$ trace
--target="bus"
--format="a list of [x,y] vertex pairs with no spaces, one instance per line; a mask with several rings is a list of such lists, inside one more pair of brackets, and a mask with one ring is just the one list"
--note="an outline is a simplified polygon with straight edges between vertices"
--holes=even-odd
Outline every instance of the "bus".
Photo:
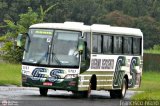
[[45,23],[35,24],[30,26],[28,33],[23,34],[19,34],[17,38],[17,46],[22,47],[23,38],[26,37],[25,39],[24,52],[22,62],[22,86],[27,87],[38,87],[41,96],[47,96],[48,89],[59,90],[64,90],[73,92],[73,94],[77,95],[81,95],[84,97],[90,97],[92,90],[105,90],[110,92],[111,98],[124,98],[128,88],[136,88],[140,86],[142,74],[143,56],[143,35],[140,29],[133,28],[117,27],[112,26],[108,25],[96,24],[90,25],[85,25],[80,22],[66,22],[62,23]]

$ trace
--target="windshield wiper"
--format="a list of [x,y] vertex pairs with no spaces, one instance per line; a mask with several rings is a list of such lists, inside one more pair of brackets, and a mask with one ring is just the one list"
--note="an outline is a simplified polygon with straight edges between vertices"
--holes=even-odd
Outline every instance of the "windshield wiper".
[[[53,61],[54,60],[55,60],[58,65],[62,65],[60,61],[57,57],[55,53],[53,51],[52,54],[52,63]],[[54,58],[54,59],[53,59],[53,58]]]
[[[52,56],[52,57],[49,57],[49,64],[50,64],[50,59],[52,59],[52,63],[54,59],[56,63],[61,66],[62,65],[59,59],[57,58],[56,54],[53,51],[54,50],[54,43],[53,40],[54,40],[55,29],[53,33],[53,36],[52,36],[52,41],[51,41],[52,46],[51,46],[52,50],[50,50],[51,55],[50,56]],[[53,43],[53,44],[52,43]]]
[[47,51],[37,62],[37,64],[40,64],[43,60],[46,56],[46,63],[48,59],[48,55],[50,50],[50,45],[48,45],[48,47]]
[[46,51],[45,55],[42,56],[37,62],[37,64],[40,64],[46,56],[46,60],[47,62],[48,53]]

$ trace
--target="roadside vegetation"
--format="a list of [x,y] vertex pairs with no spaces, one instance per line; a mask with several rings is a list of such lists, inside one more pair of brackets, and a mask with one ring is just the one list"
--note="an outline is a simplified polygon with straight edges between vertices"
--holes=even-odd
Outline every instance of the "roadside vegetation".
[[145,50],[144,49],[144,53],[156,54],[160,54],[160,45],[154,45],[153,48],[152,48]]
[[[32,8],[30,7],[28,7],[28,11],[25,13],[19,14],[20,19],[16,22],[13,22],[15,21],[9,19],[5,19],[4,22],[6,25],[4,26],[7,30],[5,34],[2,37],[0,34],[0,54],[2,59],[10,63],[20,63],[22,60],[23,49],[16,47],[16,42],[15,42],[17,38],[18,34],[27,32],[28,29],[30,25],[38,23],[42,23],[45,17],[45,15],[56,5],[50,5],[45,11],[40,5],[40,13],[34,12]],[[0,23],[0,28],[2,27]],[[3,43],[2,47],[1,44],[1,43]],[[23,45],[24,47],[24,42]]]
[[0,85],[15,85],[20,86],[21,84],[21,65],[19,64],[14,64],[4,63],[0,63]]
[[139,89],[136,90],[141,91],[143,92],[137,94],[132,97],[132,100],[160,100],[160,82],[159,84],[160,80],[160,72],[148,71],[150,72],[144,72],[143,74],[141,86]]

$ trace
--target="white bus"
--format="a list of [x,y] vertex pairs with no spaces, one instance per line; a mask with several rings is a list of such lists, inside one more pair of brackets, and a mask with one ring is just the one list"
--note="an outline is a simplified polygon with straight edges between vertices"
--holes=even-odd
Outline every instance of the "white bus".
[[[75,94],[80,94],[85,97],[89,97],[92,90],[106,90],[110,92],[111,98],[124,98],[127,88],[135,88],[140,86],[141,79],[142,73],[143,51],[143,34],[139,29],[119,27],[115,27],[107,25],[100,25],[96,24],[89,26],[83,24],[78,22],[66,22],[62,23],[46,23],[31,25],[27,34],[24,34],[27,36],[25,45],[24,49],[24,53],[22,63],[22,85],[28,87],[39,87],[40,95],[45,96],[47,95],[48,89],[59,90],[64,90],[71,91]],[[20,34],[17,40],[17,45],[21,47],[22,40],[22,36],[25,36]]]
[[87,38],[86,42],[91,45],[88,47],[91,52],[89,56],[88,57],[90,61],[90,65],[89,68],[79,75],[79,84],[78,86],[79,90],[87,90],[88,88],[92,90],[108,90],[110,93],[111,98],[121,98],[125,97],[126,89],[131,88],[136,88],[140,86],[142,74],[143,60],[143,35],[140,29],[121,27],[116,27],[108,25],[107,25],[93,24],[95,25],[91,25],[91,36],[89,35],[84,35],[84,38]]

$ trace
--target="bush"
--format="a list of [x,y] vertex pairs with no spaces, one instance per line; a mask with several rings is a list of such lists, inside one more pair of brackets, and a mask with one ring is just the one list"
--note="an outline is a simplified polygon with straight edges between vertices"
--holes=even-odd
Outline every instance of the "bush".
[[153,48],[146,50],[144,50],[144,53],[156,54],[160,54],[160,45],[154,45]]
[[41,13],[39,14],[31,10],[33,9],[29,7],[27,13],[22,14],[18,15],[20,16],[20,18],[16,23],[10,20],[5,20],[6,25],[8,30],[6,34],[4,36],[0,37],[0,42],[4,42],[4,45],[0,50],[4,52],[4,54],[2,56],[3,60],[7,61],[11,63],[17,63],[21,62],[22,58],[23,51],[22,49],[16,48],[15,44],[15,40],[17,37],[19,33],[26,33],[28,28],[29,28],[30,25],[37,23],[43,22],[43,18],[44,19],[47,12],[52,9],[55,5],[53,5],[51,6],[45,10],[44,11],[41,5],[40,7]]

